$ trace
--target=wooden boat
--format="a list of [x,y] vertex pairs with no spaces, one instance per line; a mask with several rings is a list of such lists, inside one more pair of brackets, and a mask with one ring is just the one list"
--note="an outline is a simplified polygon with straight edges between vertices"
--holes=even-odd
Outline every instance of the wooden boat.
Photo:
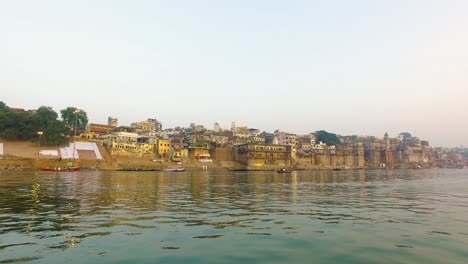
[[61,172],[72,172],[81,170],[81,167],[51,167],[43,167],[45,168],[40,168],[41,171]]
[[164,171],[179,172],[184,172],[185,170],[185,168],[179,167],[177,168],[168,168],[164,169]]
[[293,172],[293,169],[289,168],[280,168],[282,169],[278,169],[277,172],[280,173],[289,173]]
[[335,171],[346,170],[352,169],[350,167],[346,166],[342,167],[338,167],[332,169]]

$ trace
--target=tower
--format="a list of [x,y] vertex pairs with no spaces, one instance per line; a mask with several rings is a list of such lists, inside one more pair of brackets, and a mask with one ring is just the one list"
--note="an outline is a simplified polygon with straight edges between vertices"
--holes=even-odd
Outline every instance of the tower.
[[111,126],[116,126],[117,128],[118,124],[118,119],[115,117],[109,116],[108,119],[108,125]]

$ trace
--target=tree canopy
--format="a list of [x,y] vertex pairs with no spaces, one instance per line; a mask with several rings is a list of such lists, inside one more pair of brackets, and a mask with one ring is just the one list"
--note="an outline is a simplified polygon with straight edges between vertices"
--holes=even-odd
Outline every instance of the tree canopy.
[[336,134],[332,133],[330,133],[324,130],[320,130],[315,132],[316,140],[318,142],[322,142],[328,145],[336,145],[341,143],[340,139],[338,138]]
[[[31,140],[46,145],[59,145],[68,142],[65,134],[69,129],[64,124],[64,123],[57,119],[58,115],[51,107],[43,106],[38,109],[35,113],[27,112],[17,112],[13,111],[2,102],[0,102],[0,138],[11,140]],[[40,131],[42,135],[37,134]]]
[[75,120],[76,122],[76,128],[81,130],[85,129],[88,122],[88,119],[87,114],[84,110],[76,108],[77,107],[67,107],[67,108],[60,111],[62,120],[67,127],[71,129],[75,129]]

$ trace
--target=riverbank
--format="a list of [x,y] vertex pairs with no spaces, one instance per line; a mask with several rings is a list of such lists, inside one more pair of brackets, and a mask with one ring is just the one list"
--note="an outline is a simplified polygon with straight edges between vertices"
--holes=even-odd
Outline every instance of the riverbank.
[[[71,161],[74,166],[82,167],[83,170],[95,170],[97,169],[105,171],[161,171],[165,169],[180,166],[190,171],[213,170],[236,171],[275,171],[280,167],[276,166],[250,167],[234,162],[219,162],[215,161],[208,164],[200,162],[196,160],[185,160],[180,164],[176,162],[166,161],[154,161],[134,158],[122,157],[112,158],[112,161],[81,160]],[[52,159],[36,159],[12,157],[0,159],[0,171],[31,170],[38,170],[47,167],[64,167],[68,166],[68,160]],[[361,167],[323,166],[316,166],[300,167],[300,166],[293,169],[299,171],[328,170],[333,170],[337,171],[346,170],[381,170],[385,168]],[[401,170],[406,168],[397,168]],[[409,167],[405,169],[413,169]]]
[[[203,163],[194,159],[184,159],[181,164],[170,161],[156,160],[148,156],[144,157],[135,157],[113,156],[102,146],[98,146],[103,159],[98,160],[92,151],[79,151],[79,155],[80,159],[73,161],[73,166],[78,166],[84,169],[93,169],[97,168],[108,171],[158,171],[168,168],[181,166],[188,170],[219,170],[242,171],[274,171],[280,167],[276,165],[267,165],[260,167],[249,167],[234,161],[219,161],[215,159],[210,163]],[[44,146],[40,147],[29,142],[20,141],[18,142],[4,142],[5,151],[3,156],[0,156],[0,170],[21,170],[30,169],[35,170],[46,167],[63,167],[68,166],[68,160],[63,160],[57,157],[43,155],[41,150],[52,151],[58,151],[61,146],[49,147],[51,146]],[[301,164],[297,164],[291,167],[297,170],[341,170],[364,169],[381,169],[383,168],[365,167],[331,166],[314,166]],[[410,169],[417,167],[413,164],[393,168]]]
[[[72,161],[73,166],[78,166],[86,169],[99,168],[100,170],[115,171],[156,171],[163,170],[170,167],[181,166],[189,170],[226,170],[267,171],[272,171],[277,169],[277,166],[255,167],[247,167],[234,162],[222,162],[202,163],[196,160],[189,160],[183,161],[180,165],[176,162],[166,161],[154,161],[132,158],[113,158],[113,161],[80,160]],[[65,167],[69,161],[57,159],[37,159],[10,157],[0,159],[0,170],[13,170],[36,169],[47,167]],[[334,169],[332,168],[320,168],[323,169]],[[321,169],[319,168],[309,168],[312,169]],[[300,168],[299,168],[299,170],[305,170]]]
[[227,170],[235,168],[243,168],[239,164],[231,162],[226,163],[218,162],[209,163],[209,164],[199,162],[195,160],[189,160],[185,161],[180,164],[176,162],[166,161],[154,161],[135,158],[121,157],[114,158],[110,161],[104,160],[78,160],[72,161],[57,159],[37,159],[13,157],[5,157],[0,160],[0,170],[6,171],[21,170],[35,170],[47,167],[64,167],[68,166],[68,162],[72,162],[73,166],[78,166],[84,169],[96,169],[110,171],[157,171],[176,166],[181,166],[189,170]]

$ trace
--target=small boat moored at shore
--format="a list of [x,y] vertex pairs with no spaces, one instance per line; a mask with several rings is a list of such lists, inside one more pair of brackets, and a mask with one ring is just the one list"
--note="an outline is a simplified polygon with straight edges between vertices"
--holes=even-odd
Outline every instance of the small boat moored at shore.
[[349,170],[352,168],[348,166],[342,166],[340,167],[336,167],[332,169],[335,171],[345,170]]
[[289,168],[280,168],[282,169],[278,169],[277,172],[280,173],[289,173],[293,172],[293,169]]
[[61,172],[72,172],[81,170],[81,167],[75,167],[71,166],[73,167],[48,167],[40,168],[41,171]]
[[168,168],[164,169],[164,171],[179,172],[184,172],[185,170],[186,169],[182,167],[178,167],[176,168]]

